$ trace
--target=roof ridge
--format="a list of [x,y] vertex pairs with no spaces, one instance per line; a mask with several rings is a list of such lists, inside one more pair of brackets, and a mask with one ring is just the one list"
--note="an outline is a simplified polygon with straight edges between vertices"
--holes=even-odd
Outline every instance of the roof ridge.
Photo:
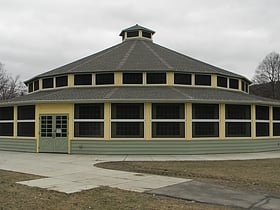
[[144,41],[142,42],[145,47],[152,52],[155,56],[156,57],[168,68],[171,69],[173,69],[173,67],[159,55],[157,54],[159,53],[157,53]]
[[178,93],[179,93],[184,96],[190,99],[193,99],[193,97],[191,97],[191,96],[186,94],[182,92],[178,89],[174,87],[170,87],[170,88]]
[[134,41],[132,45],[131,45],[129,49],[124,56],[117,67],[117,70],[122,69],[120,68],[124,65],[128,58],[131,54],[131,53],[134,49],[136,45],[136,41]]

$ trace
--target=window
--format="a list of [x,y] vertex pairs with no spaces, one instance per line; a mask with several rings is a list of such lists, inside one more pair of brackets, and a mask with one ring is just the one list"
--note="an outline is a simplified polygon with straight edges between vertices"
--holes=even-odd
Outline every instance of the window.
[[225,77],[217,76],[217,85],[218,87],[222,87],[227,88],[228,83],[228,79]]
[[138,37],[139,36],[139,32],[137,31],[129,31],[131,32],[127,32],[127,36],[128,38],[131,37]]
[[226,105],[226,121],[225,119],[226,125],[226,137],[250,137],[251,135],[251,106],[249,105]]
[[29,93],[33,92],[33,82],[32,82],[28,84],[28,91]]
[[269,120],[269,107],[265,106],[256,106],[256,119],[259,120]]
[[52,88],[54,87],[53,80],[53,78],[45,78],[47,79],[43,79],[43,89]]
[[256,106],[256,135],[257,137],[262,136],[269,136],[269,107],[265,106]]
[[66,76],[58,76],[60,77],[56,77],[56,87],[61,87],[68,86],[68,77]]
[[114,84],[114,73],[107,73],[103,74],[96,74],[96,85],[105,85]]
[[111,105],[111,134],[112,138],[143,138],[144,136],[144,104],[140,103],[123,104],[119,103],[116,103]]
[[14,114],[13,112],[14,108],[12,107],[0,107],[0,136],[13,136],[13,126]]
[[30,137],[34,137],[35,135],[35,106],[33,105],[30,105],[26,106],[18,106],[17,108],[18,112],[17,127],[17,135],[19,136]]
[[152,38],[152,34],[148,32],[142,31],[142,35],[143,37],[151,39]]
[[156,104],[152,104],[152,137],[155,138],[184,138],[185,136],[185,108],[184,104],[162,104],[158,103]]
[[195,85],[210,86],[211,86],[211,75],[204,75],[196,74],[195,77]]
[[74,76],[74,85],[92,85],[92,74],[77,74],[75,75]]
[[191,80],[192,76],[191,74],[181,73],[174,73],[174,84],[189,85],[193,84],[192,83],[192,78]]
[[39,80],[35,80],[37,81],[34,81],[34,91],[39,90]]
[[104,105],[102,104],[75,104],[74,111],[74,136],[77,137],[104,137]]
[[123,73],[123,84],[143,84],[143,77],[142,73]]
[[239,80],[230,78],[229,83],[229,88],[235,89],[239,89]]
[[246,83],[243,81],[242,80],[241,85],[242,91],[245,91],[246,87]]
[[218,137],[219,135],[219,105],[217,104],[192,104],[192,134],[194,138],[205,137]]
[[147,84],[166,84],[166,73],[147,73]]
[[280,107],[273,107],[273,136],[280,136]]

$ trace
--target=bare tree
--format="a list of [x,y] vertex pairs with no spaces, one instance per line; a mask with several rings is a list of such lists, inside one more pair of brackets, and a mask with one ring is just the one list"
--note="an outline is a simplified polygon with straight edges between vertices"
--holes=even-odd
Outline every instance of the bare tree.
[[268,54],[259,65],[256,70],[253,79],[253,83],[258,84],[265,84],[269,83],[271,87],[272,97],[273,98],[275,98],[275,89],[277,82],[280,82],[280,56],[279,54],[275,52],[272,52]]
[[5,100],[16,97],[22,95],[24,95],[26,91],[25,85],[21,82],[19,80],[19,76],[17,76],[14,78],[10,75],[7,72],[4,68],[4,66],[1,62],[0,64],[0,100]]

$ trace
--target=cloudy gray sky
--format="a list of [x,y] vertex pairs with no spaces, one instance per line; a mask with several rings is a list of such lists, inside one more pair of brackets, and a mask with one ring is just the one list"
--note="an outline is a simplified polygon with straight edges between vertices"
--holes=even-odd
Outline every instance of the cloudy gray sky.
[[162,0],[158,1],[146,0],[100,0],[0,0],[0,62],[4,63],[6,70],[14,75],[20,75],[21,80],[25,80],[38,74],[99,51],[121,42],[120,31],[137,23],[143,26],[156,31],[154,42],[187,55],[234,72],[239,73],[251,79],[257,66],[266,55],[273,51],[280,52],[280,0],[274,0]]

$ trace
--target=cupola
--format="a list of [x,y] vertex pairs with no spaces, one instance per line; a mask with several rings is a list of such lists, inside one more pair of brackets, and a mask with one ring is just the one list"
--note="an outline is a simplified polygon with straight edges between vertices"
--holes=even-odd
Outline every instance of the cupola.
[[124,41],[128,39],[134,39],[136,38],[141,39],[141,38],[145,39],[152,40],[152,37],[154,33],[155,35],[155,31],[153,31],[147,28],[141,26],[137,24],[133,26],[128,28],[121,31],[120,36],[122,36],[122,40]]

